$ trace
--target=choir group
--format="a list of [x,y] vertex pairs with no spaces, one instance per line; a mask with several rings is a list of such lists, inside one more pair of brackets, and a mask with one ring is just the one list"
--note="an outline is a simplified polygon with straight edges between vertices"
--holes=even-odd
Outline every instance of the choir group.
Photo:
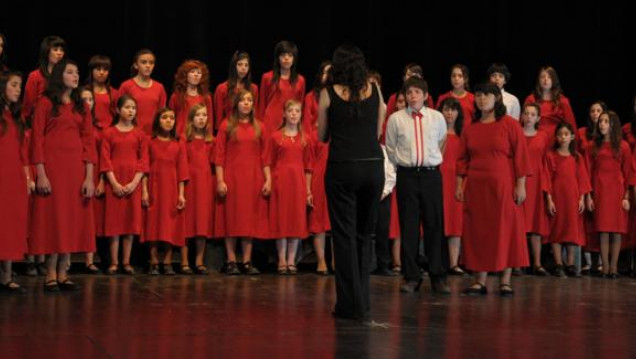
[[[226,255],[225,274],[259,274],[251,259],[253,240],[276,240],[278,274],[295,274],[300,241],[312,236],[318,263],[316,273],[328,274],[324,243],[330,224],[324,181],[330,146],[318,140],[317,126],[320,92],[331,84],[330,61],[321,63],[310,91],[306,93],[306,80],[297,70],[298,47],[286,40],[275,45],[273,69],[263,75],[259,85],[252,82],[250,54],[238,51],[231,56],[227,80],[211,91],[209,69],[201,60],[185,60],[176,71],[170,98],[164,86],[152,77],[156,58],[152,51],[143,48],[132,58],[131,77],[116,88],[110,81],[111,59],[100,54],[90,58],[86,80],[81,82],[77,64],[68,58],[64,39],[48,35],[41,43],[38,67],[26,77],[7,67],[6,38],[0,33],[0,193],[0,291],[15,293],[25,292],[12,278],[11,262],[26,258],[29,272],[45,274],[44,290],[52,292],[78,289],[67,274],[71,253],[85,253],[86,271],[100,273],[93,260],[97,240],[108,241],[109,253],[104,269],[107,274],[136,274],[130,260],[135,236],[149,248],[148,275],[173,275],[173,249],[179,249],[181,273],[209,274],[204,254],[207,239],[224,239]],[[600,252],[600,274],[616,279],[619,252],[636,244],[634,200],[636,129],[630,122],[621,128],[619,116],[600,101],[591,104],[586,126],[578,129],[569,100],[563,93],[556,71],[550,66],[539,70],[536,87],[523,103],[503,89],[511,77],[506,65],[495,63],[486,71],[491,85],[471,94],[468,67],[457,63],[450,70],[451,89],[436,99],[424,90],[426,112],[445,120],[441,163],[444,246],[448,246],[448,274],[464,275],[466,269],[480,273],[529,266],[535,275],[580,276],[574,257],[579,247],[587,253]],[[401,274],[405,248],[400,248],[400,225],[395,184],[396,148],[403,138],[391,139],[391,128],[400,117],[391,115],[400,111],[412,119],[406,88],[388,98],[380,143],[386,146],[385,183],[376,231],[377,273],[391,275]],[[405,66],[402,79],[424,78],[423,69],[415,63]],[[548,271],[542,266],[541,248],[548,243],[556,265]],[[480,120],[490,93],[493,97],[495,122]],[[483,280],[477,279],[466,294],[486,294]],[[497,211],[486,210],[493,198],[509,198]],[[422,128],[421,157],[430,156],[425,146],[428,129]],[[195,263],[190,264],[187,241],[196,249]],[[381,85],[381,75],[371,72],[369,81]],[[426,241],[427,231],[424,227],[419,234]],[[584,270],[592,265],[587,255]]]

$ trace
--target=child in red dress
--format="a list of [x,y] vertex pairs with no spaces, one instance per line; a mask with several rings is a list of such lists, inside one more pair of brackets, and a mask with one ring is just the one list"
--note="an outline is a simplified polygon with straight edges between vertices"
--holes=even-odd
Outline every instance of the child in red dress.
[[229,117],[232,111],[232,105],[233,97],[242,89],[250,90],[253,94],[255,103],[258,103],[258,86],[252,82],[251,75],[251,68],[250,57],[248,53],[243,51],[236,51],[233,55],[230,61],[228,73],[228,80],[218,85],[214,93],[214,106],[215,112],[214,121],[214,130],[218,131],[221,122]]
[[185,134],[186,124],[191,109],[195,104],[204,103],[211,120],[213,121],[213,101],[209,89],[209,71],[207,65],[200,61],[196,60],[186,60],[178,68],[174,78],[173,92],[169,101],[169,107],[175,111],[176,115],[177,136],[183,138]]

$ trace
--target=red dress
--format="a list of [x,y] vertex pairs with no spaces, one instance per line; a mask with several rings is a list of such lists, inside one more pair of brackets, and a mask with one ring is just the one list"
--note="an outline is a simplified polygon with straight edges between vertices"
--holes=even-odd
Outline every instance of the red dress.
[[465,177],[466,183],[465,192],[463,238],[465,263],[468,269],[476,271],[499,271],[511,267],[528,267],[528,255],[526,241],[523,208],[515,204],[513,196],[516,179],[528,175],[529,169],[527,147],[523,132],[517,121],[506,115],[496,122],[486,123],[476,122],[464,129],[461,136],[461,145],[457,163],[457,173]]
[[27,119],[33,115],[38,100],[42,97],[47,85],[47,80],[39,69],[37,69],[29,73],[24,90],[24,94],[22,110],[22,118]]
[[535,136],[525,136],[529,157],[529,173],[526,179],[526,199],[523,205],[525,215],[526,233],[531,233],[545,236],[549,233],[550,225],[546,208],[545,197],[542,188],[541,176],[544,163],[544,157],[549,149],[551,140],[546,132],[539,130]]
[[[93,210],[95,229],[95,234],[97,237],[101,237],[105,236],[105,223],[104,219],[105,209],[105,196],[103,195],[99,197],[95,196],[92,200],[93,204]],[[99,127],[93,126],[94,136],[94,146],[97,160],[93,167],[93,178],[95,187],[96,189],[100,179],[100,155],[101,145],[103,138],[103,130]]]
[[305,96],[305,80],[303,76],[299,74],[295,83],[292,85],[289,79],[285,79],[279,78],[278,83],[272,83],[273,71],[263,74],[260,86],[261,95],[258,104],[257,118],[263,121],[266,127],[273,131],[279,128],[283,121],[284,103],[291,99],[295,99],[302,104]]
[[440,167],[442,177],[444,228],[444,235],[448,237],[458,236],[462,236],[463,216],[463,204],[455,198],[455,193],[457,180],[456,165],[461,145],[460,138],[454,134],[447,134],[446,141],[443,157],[443,161]]
[[307,215],[307,183],[305,174],[312,171],[313,154],[311,140],[306,136],[303,145],[300,133],[293,137],[285,136],[281,130],[273,133],[269,136],[267,147],[267,162],[271,163],[272,183],[272,191],[270,199],[269,222],[270,236],[277,239],[284,238],[298,238],[303,239],[308,236]]
[[524,100],[524,105],[530,103],[535,103],[539,104],[541,111],[541,116],[539,124],[540,128],[548,134],[553,142],[555,135],[555,130],[557,125],[561,122],[566,122],[570,124],[576,133],[577,130],[576,121],[568,98],[563,95],[561,95],[557,106],[552,101],[540,100],[538,102],[533,93]]
[[603,142],[595,157],[593,155],[591,160],[593,197],[594,201],[594,230],[601,233],[606,232],[627,233],[628,227],[628,212],[622,209],[622,200],[627,189],[631,173],[631,152],[627,142],[621,140],[620,150],[617,156],[612,150],[609,142]]
[[[218,130],[222,121],[227,118],[231,115],[232,107],[233,96],[239,91],[237,87],[234,89],[231,96],[228,93],[228,82],[226,81],[218,85],[214,93],[214,102],[215,116],[214,129]],[[252,83],[250,87],[253,94],[254,105],[258,104],[258,86]]]
[[12,113],[5,109],[2,116],[6,126],[5,132],[0,128],[0,173],[0,214],[0,228],[2,228],[2,234],[0,241],[0,261],[9,260],[20,260],[27,251],[27,224],[28,196],[26,186],[26,178],[24,172],[24,166],[28,163],[21,148],[21,142],[19,132],[14,122]]
[[630,146],[631,149],[634,149],[636,146],[636,137],[631,130],[631,123],[628,123],[622,126],[622,130],[623,140],[627,141]]
[[312,153],[313,162],[312,166],[313,170],[311,187],[314,207],[310,210],[308,218],[308,224],[309,232],[315,234],[325,233],[331,229],[324,182],[328,156],[329,145],[318,140],[317,135],[318,102],[313,91],[306,95],[303,110],[302,122],[305,133],[311,138]]
[[441,104],[446,98],[451,97],[455,98],[459,101],[463,111],[464,119],[464,127],[466,127],[472,123],[475,112],[474,99],[474,94],[467,91],[465,95],[460,98],[455,96],[451,90],[439,97],[436,104],[436,108],[439,108]]
[[213,162],[214,158],[214,142],[196,138],[186,144],[190,179],[186,187],[186,193],[187,205],[185,209],[186,223],[186,238],[199,237],[211,238],[214,234],[213,230],[214,212],[214,202],[216,195],[216,178],[213,174],[214,168]]
[[583,214],[578,213],[578,206],[580,197],[590,192],[591,188],[584,159],[580,154],[564,156],[552,149],[545,156],[542,186],[544,191],[551,195],[556,209],[555,215],[551,216],[550,223],[550,234],[546,242],[553,243],[570,243],[582,246],[586,245],[586,235],[583,220]]
[[95,230],[92,199],[84,199],[80,191],[85,177],[85,162],[96,163],[96,156],[94,144],[92,118],[90,111],[86,107],[84,115],[74,111],[72,103],[63,104],[58,107],[59,114],[55,117],[52,113],[53,104],[48,97],[42,97],[38,102],[34,113],[32,135],[31,160],[32,164],[44,164],[47,176],[51,184],[51,193],[47,195],[39,195],[34,197],[30,236],[30,254],[41,254],[83,252],[93,252],[95,248]]
[[116,114],[117,103],[119,94],[118,95],[118,90],[110,86],[107,93],[94,93],[94,101],[95,99],[94,108],[95,118],[101,128],[105,129],[112,126],[113,119]]
[[[622,242],[622,248],[630,248],[636,246],[636,198],[630,197],[631,207],[629,215],[629,227],[627,236],[624,236]],[[629,184],[633,186],[636,185],[636,161],[634,149],[636,149],[636,138],[631,130],[631,123],[627,123],[622,127],[623,139],[628,142],[632,151],[632,161],[634,165],[632,167],[631,174],[633,181]]]
[[178,94],[174,93],[170,96],[169,107],[175,112],[176,120],[176,131],[177,135],[180,139],[184,138],[187,121],[190,110],[193,106],[200,103],[204,103],[207,110],[208,122],[213,125],[214,121],[214,114],[212,101],[212,97],[210,94],[193,96],[185,95],[182,100]]
[[[593,139],[587,139],[587,127],[582,127],[577,130],[578,134],[576,138],[579,152],[583,157],[586,168],[587,178],[591,180],[591,167],[589,160],[591,157],[591,146],[593,146]],[[583,215],[584,219],[584,224],[586,236],[586,240],[585,251],[598,252],[600,249],[599,244],[600,246],[598,235],[594,229],[594,223],[593,214],[586,210]]]
[[227,133],[227,121],[223,121],[216,138],[215,165],[224,168],[224,180],[227,185],[228,191],[224,198],[217,198],[217,206],[215,214],[215,235],[225,237],[243,237],[268,238],[268,201],[261,193],[264,180],[263,167],[270,165],[266,163],[265,152],[265,147],[267,132],[262,123],[257,121],[261,129],[261,135],[257,138],[254,129],[250,123],[238,123],[234,137],[230,139]]
[[148,136],[152,135],[152,127],[155,115],[160,109],[165,107],[167,96],[163,85],[159,82],[153,79],[149,88],[140,87],[132,78],[121,84],[119,91],[119,95],[129,94],[137,101],[137,124],[142,131]]
[[101,157],[100,170],[105,178],[105,236],[125,235],[129,234],[140,235],[143,227],[143,214],[141,202],[141,182],[135,190],[129,195],[122,197],[115,196],[111,185],[106,177],[106,173],[112,171],[117,181],[123,186],[131,182],[138,172],[145,173],[149,172],[148,141],[146,135],[138,127],[126,132],[120,131],[117,127],[113,126],[104,131],[101,149]]
[[397,202],[397,198],[395,188],[390,195],[391,197],[390,221],[389,234],[389,239],[395,240],[400,238],[399,216]]
[[148,190],[150,204],[146,211],[146,219],[145,228],[142,238],[142,242],[159,241],[166,242],[175,246],[185,246],[185,211],[177,209],[178,197],[178,183],[188,181],[188,167],[185,143],[173,140],[165,141],[154,137],[149,144],[150,171],[148,177]]

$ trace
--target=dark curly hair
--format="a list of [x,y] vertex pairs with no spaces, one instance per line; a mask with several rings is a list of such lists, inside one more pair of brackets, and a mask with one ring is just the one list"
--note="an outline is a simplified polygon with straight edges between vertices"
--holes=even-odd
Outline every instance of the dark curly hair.
[[337,84],[345,86],[349,89],[349,102],[360,102],[360,92],[367,87],[368,71],[364,55],[360,49],[352,45],[340,45],[334,52],[332,58],[332,66],[331,71],[333,79],[333,84]]

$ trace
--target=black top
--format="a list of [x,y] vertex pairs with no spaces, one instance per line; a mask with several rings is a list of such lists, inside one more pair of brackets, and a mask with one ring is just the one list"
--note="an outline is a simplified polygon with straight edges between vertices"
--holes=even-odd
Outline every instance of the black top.
[[328,131],[330,139],[329,150],[329,162],[346,162],[364,160],[383,160],[383,154],[377,136],[377,126],[379,102],[379,95],[375,85],[373,85],[371,96],[358,102],[344,101],[334,90],[332,85],[327,88],[330,100],[330,105],[328,109]]

